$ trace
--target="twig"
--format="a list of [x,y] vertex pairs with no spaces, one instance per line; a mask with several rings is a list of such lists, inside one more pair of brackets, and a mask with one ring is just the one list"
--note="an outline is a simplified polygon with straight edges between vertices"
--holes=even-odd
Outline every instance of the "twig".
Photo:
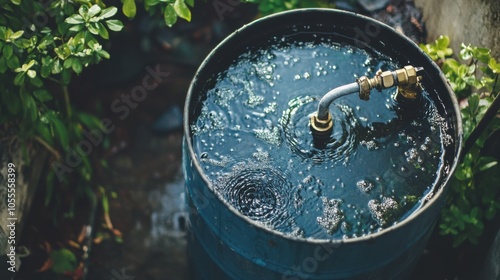
[[68,87],[65,85],[63,86],[62,87],[64,98],[64,100],[66,108],[67,117],[70,118],[72,114],[71,106],[69,96]]
[[50,145],[38,136],[34,136],[34,139],[43,146],[56,157],[57,160],[60,160],[61,158],[61,157],[60,153],[56,150]]

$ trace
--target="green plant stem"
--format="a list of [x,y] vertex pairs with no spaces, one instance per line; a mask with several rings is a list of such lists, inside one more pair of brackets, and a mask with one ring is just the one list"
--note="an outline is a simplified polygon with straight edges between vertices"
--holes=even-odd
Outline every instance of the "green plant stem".
[[56,157],[57,160],[60,160],[61,158],[61,156],[59,152],[53,148],[53,147],[38,136],[34,136],[34,140],[35,140],[43,146]]
[[71,118],[72,114],[71,106],[69,96],[68,86],[64,85],[62,87],[64,98],[65,105],[66,109],[66,111],[68,119]]
[[466,141],[464,147],[460,156],[460,162],[462,162],[465,156],[480,136],[484,131],[490,122],[496,115],[500,107],[500,93],[497,94],[491,105],[487,110],[484,115],[472,132]]

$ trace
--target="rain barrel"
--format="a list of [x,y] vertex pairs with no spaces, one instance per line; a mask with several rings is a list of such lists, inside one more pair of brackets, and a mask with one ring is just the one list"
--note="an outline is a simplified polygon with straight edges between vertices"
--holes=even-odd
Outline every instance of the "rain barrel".
[[[300,9],[273,15],[259,19],[234,32],[216,47],[200,66],[190,85],[184,111],[184,125],[183,166],[186,182],[186,200],[189,213],[188,234],[188,247],[191,264],[191,270],[194,279],[246,279],[250,280],[263,279],[408,279],[435,225],[444,202],[448,183],[457,163],[457,156],[461,150],[462,130],[457,102],[452,91],[439,67],[421,51],[417,45],[387,25],[358,14],[331,9]],[[447,119],[447,132],[451,139],[444,149],[441,160],[445,166],[437,176],[432,194],[428,195],[420,208],[400,222],[371,234],[343,239],[319,239],[289,235],[270,228],[243,215],[232,205],[221,198],[200,162],[201,155],[197,154],[193,145],[192,127],[200,113],[205,93],[215,85],[220,73],[224,73],[241,54],[266,45],[270,39],[302,34],[306,37],[318,34],[333,34],[345,42],[362,49],[367,48],[378,51],[390,57],[395,63],[403,65],[411,64],[424,67],[423,86],[429,89],[429,95],[436,105],[440,115]]]

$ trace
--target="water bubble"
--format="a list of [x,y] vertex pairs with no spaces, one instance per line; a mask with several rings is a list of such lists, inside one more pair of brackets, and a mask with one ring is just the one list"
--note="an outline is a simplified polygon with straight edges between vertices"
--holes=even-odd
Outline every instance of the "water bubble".
[[366,193],[370,192],[375,186],[371,181],[364,179],[359,181],[356,184],[358,188],[359,189],[363,192]]
[[256,95],[252,93],[250,93],[248,98],[245,102],[245,106],[246,105],[251,108],[255,108],[255,107],[264,103],[264,97],[262,96]]
[[259,139],[260,139],[276,146],[279,146],[281,143],[280,131],[278,127],[273,127],[271,128],[266,128],[254,129],[255,136]]
[[325,197],[322,197],[323,207],[323,214],[321,217],[317,217],[317,221],[319,225],[326,229],[327,233],[331,235],[336,231],[339,225],[344,218],[344,214],[339,207],[341,200],[337,199],[329,199]]
[[378,144],[374,141],[373,140],[367,141],[363,140],[359,143],[364,146],[369,150],[375,150],[379,149]]
[[267,113],[275,113],[277,108],[277,103],[275,102],[270,102],[272,103],[268,103],[268,106],[264,108],[264,112]]
[[368,207],[372,215],[372,217],[379,225],[383,227],[389,225],[395,221],[399,218],[400,208],[399,204],[392,198],[388,197],[384,197],[381,202],[377,200],[370,200],[368,203]]

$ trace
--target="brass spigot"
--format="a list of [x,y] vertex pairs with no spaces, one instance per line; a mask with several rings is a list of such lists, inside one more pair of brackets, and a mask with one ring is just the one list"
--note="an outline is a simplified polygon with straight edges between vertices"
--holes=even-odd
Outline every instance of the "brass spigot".
[[410,102],[415,100],[419,97],[422,90],[420,83],[422,77],[418,74],[424,69],[421,67],[416,67],[409,65],[393,71],[377,71],[376,75],[371,78],[364,76],[357,79],[355,83],[348,84],[334,89],[330,91],[322,97],[319,104],[317,113],[312,115],[310,119],[310,127],[314,136],[324,137],[329,135],[333,128],[333,120],[329,110],[329,106],[335,99],[348,94],[359,92],[360,99],[365,100],[369,100],[371,90],[376,89],[379,91],[396,86],[398,87],[397,100],[402,99],[406,102]]

